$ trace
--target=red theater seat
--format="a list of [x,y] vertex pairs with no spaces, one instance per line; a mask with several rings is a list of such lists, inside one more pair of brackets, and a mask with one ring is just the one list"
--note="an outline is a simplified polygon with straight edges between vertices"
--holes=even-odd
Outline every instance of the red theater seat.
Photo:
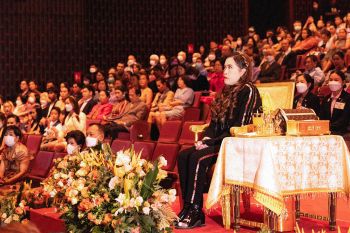
[[116,139],[112,142],[111,147],[112,151],[115,153],[121,150],[125,150],[130,148],[131,146],[131,142],[128,140]]
[[38,135],[33,134],[29,135],[26,141],[26,145],[29,153],[35,156],[38,152],[39,151],[42,138],[42,135]]
[[38,180],[42,180],[46,178],[51,167],[52,162],[54,157],[54,152],[43,151],[39,151],[35,157],[31,162],[30,168],[30,172],[28,173],[27,178],[32,179]]
[[135,141],[137,142],[134,142],[134,148],[136,153],[138,153],[142,151],[142,158],[148,160],[148,161],[152,159],[153,151],[154,153],[155,143],[153,142],[139,141]]
[[182,121],[166,121],[160,130],[160,134],[158,140],[158,142],[164,142],[168,143],[177,142],[180,134],[181,132]]
[[199,108],[189,107],[185,109],[184,118],[183,116],[183,121],[198,121],[200,118],[200,110]]
[[174,171],[175,165],[176,167],[176,162],[179,149],[179,145],[177,144],[164,143],[158,142],[154,151],[153,155],[152,160],[156,160],[159,156],[163,156],[167,161],[167,166],[163,167],[164,170],[169,171]]
[[192,107],[197,108],[201,107],[200,106],[200,99],[202,95],[202,92],[198,91],[194,92],[194,100],[192,106]]

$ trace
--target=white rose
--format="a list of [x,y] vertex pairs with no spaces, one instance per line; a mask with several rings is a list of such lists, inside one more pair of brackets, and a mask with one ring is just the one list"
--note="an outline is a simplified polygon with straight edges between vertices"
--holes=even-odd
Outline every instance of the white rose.
[[140,196],[139,195],[136,199],[136,206],[141,206],[143,202],[143,198]]
[[14,214],[12,220],[18,222],[20,219],[18,215],[16,214]]
[[143,207],[143,209],[142,209],[144,214],[147,215],[149,215],[150,211],[150,208],[148,207]]
[[132,170],[132,166],[129,164],[124,164],[124,168],[125,172],[126,173]]
[[60,187],[63,187],[64,185],[62,181],[60,181],[56,184]]
[[123,153],[123,151],[118,151],[120,152],[117,152],[116,165],[119,166],[125,165],[130,163],[131,159],[129,158],[131,157]]
[[136,202],[134,198],[131,198],[129,202],[129,207],[131,207],[132,208],[136,206]]
[[54,179],[59,179],[60,178],[60,174],[59,173],[55,173],[54,175]]
[[8,224],[12,222],[12,217],[11,216],[7,218],[4,222],[6,224]]
[[57,193],[57,191],[55,189],[53,190],[49,193],[51,198],[55,197]]
[[79,183],[77,187],[77,190],[80,191],[84,188],[84,184],[83,183]]
[[110,190],[114,189],[116,185],[119,181],[119,178],[115,176],[116,177],[113,177],[110,181],[108,185]]
[[118,198],[115,199],[116,201],[120,203],[121,206],[124,202],[126,197],[126,195],[122,193],[120,193],[118,197]]
[[72,205],[76,205],[78,203],[78,199],[75,197],[74,196],[71,200]]
[[7,214],[5,213],[3,213],[1,217],[2,219],[6,219],[7,218]]
[[167,160],[162,156],[160,156],[159,159],[159,166],[162,167],[167,166]]
[[165,194],[163,194],[160,199],[162,203],[163,202],[167,202],[165,203],[169,202],[169,195]]
[[114,215],[117,216],[118,214],[123,212],[124,210],[124,208],[122,207],[120,208],[116,211]]

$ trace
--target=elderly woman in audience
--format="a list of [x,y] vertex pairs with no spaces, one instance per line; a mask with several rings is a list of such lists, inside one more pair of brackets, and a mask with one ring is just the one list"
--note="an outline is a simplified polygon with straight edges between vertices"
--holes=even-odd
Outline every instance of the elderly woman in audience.
[[148,86],[149,78],[147,74],[145,73],[141,73],[139,77],[139,86],[141,90],[141,95],[140,99],[145,103],[149,110],[151,107],[153,97],[153,93],[151,89]]
[[106,126],[106,132],[105,130],[106,135],[110,136],[113,140],[118,137],[119,132],[128,132],[130,128],[136,121],[141,120],[145,120],[147,113],[147,107],[145,103],[140,99],[141,92],[138,88],[134,87],[133,87],[128,90],[128,95],[130,102],[127,107],[123,114],[121,114]]
[[297,109],[308,108],[313,109],[317,115],[319,114],[320,106],[320,101],[318,97],[311,92],[313,88],[314,84],[314,82],[313,78],[309,75],[304,73],[305,74],[301,74],[297,75],[296,80],[296,91],[294,100],[293,104],[293,108]]
[[12,184],[21,179],[26,173],[29,167],[30,161],[34,157],[28,153],[26,146],[21,143],[22,135],[21,131],[18,127],[14,126],[8,126],[5,133],[4,140],[6,147],[2,152],[0,156],[0,185],[8,184]]
[[113,107],[111,113],[107,115],[102,117],[103,119],[103,124],[107,124],[119,118],[130,108],[129,103],[126,97],[127,90],[125,86],[120,86],[122,87],[116,87],[114,92],[117,102]]
[[67,142],[67,145],[66,150],[69,156],[70,155],[79,152],[84,148],[85,142],[85,138],[86,140],[84,133],[78,130],[74,130],[67,133],[67,134],[65,138]]
[[3,105],[3,110],[6,117],[8,117],[8,116],[13,114],[15,108],[12,102],[10,101],[5,101]]
[[161,119],[160,114],[161,112],[169,110],[171,107],[170,103],[173,101],[174,97],[174,92],[173,92],[168,88],[166,80],[163,78],[159,78],[161,79],[157,79],[156,84],[157,84],[158,92],[155,97],[152,103],[148,119],[148,123],[157,123],[158,126],[161,126]]
[[106,116],[110,114],[112,110],[113,106],[109,101],[109,93],[105,90],[100,90],[98,96],[99,96],[99,100],[98,104],[95,105],[91,111],[87,116],[87,119],[93,119],[102,120],[104,116]]
[[178,88],[177,89],[175,93],[173,101],[170,102],[169,105],[170,108],[166,108],[158,110],[160,111],[159,118],[156,117],[156,120],[158,128],[159,128],[165,123],[167,119],[173,118],[178,119],[183,117],[185,110],[185,108],[191,106],[193,102],[194,98],[194,91],[188,86],[190,85],[189,80],[184,77],[185,76],[180,76],[177,81]]
[[325,120],[330,120],[330,129],[333,134],[345,135],[348,131],[347,128],[349,124],[350,118],[350,94],[344,91],[345,82],[346,76],[342,71],[338,70],[333,70],[330,75],[328,84],[330,91],[331,89],[331,94],[326,97],[321,106],[320,115],[320,119]]

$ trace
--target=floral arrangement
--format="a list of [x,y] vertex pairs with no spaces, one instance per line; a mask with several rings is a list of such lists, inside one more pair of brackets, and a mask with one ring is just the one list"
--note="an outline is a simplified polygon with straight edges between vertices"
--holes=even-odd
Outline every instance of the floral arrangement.
[[136,153],[131,149],[114,154],[109,150],[100,152],[92,151],[79,153],[56,160],[50,177],[43,182],[43,196],[50,196],[54,204],[61,208],[63,213],[61,217],[65,222],[68,232],[147,232],[172,232],[171,225],[177,217],[170,205],[176,198],[176,190],[163,190],[158,183],[167,176],[167,172],[161,169],[168,162],[162,157],[153,163],[141,159],[141,153]]

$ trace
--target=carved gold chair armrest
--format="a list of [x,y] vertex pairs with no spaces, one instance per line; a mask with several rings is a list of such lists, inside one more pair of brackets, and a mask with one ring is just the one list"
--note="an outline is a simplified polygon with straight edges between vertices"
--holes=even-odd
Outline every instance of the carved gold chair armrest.
[[198,140],[198,134],[204,132],[204,130],[210,125],[208,124],[204,124],[202,125],[192,125],[191,124],[190,129],[195,135],[195,142],[199,141]]

